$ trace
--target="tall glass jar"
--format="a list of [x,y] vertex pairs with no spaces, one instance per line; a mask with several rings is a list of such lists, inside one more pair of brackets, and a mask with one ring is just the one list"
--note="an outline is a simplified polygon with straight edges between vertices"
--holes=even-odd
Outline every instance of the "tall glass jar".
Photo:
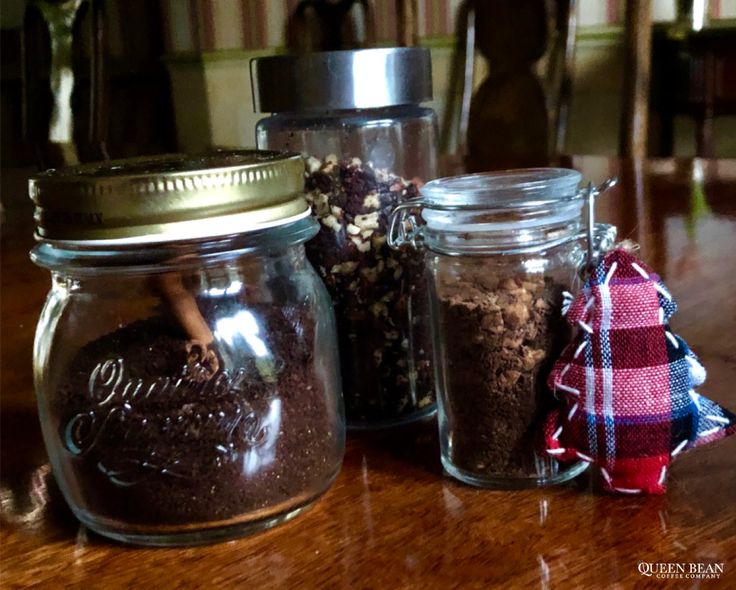
[[[564,481],[583,471],[586,463],[562,464],[543,451],[542,428],[544,418],[557,402],[544,383],[549,369],[569,338],[562,313],[564,292],[572,289],[585,256],[580,238],[583,198],[578,189],[580,173],[564,169],[528,169],[441,179],[424,185],[420,201],[402,206],[392,216],[391,244],[409,243],[428,252],[426,266],[431,303],[442,463],[447,472],[461,481],[479,486],[513,488],[544,485]],[[420,210],[424,223],[420,228],[412,218]],[[601,226],[607,242],[611,240],[611,227]]]
[[54,475],[75,516],[94,531],[121,541],[155,545],[192,544],[237,536],[273,526],[306,510],[329,486],[339,472],[344,446],[344,422],[334,321],[329,295],[305,256],[304,243],[318,231],[303,195],[302,157],[260,152],[234,152],[196,158],[176,155],[93,164],[46,172],[31,180],[40,243],[32,251],[33,261],[51,271],[52,285],[37,328],[34,356],[35,383],[43,434]]
[[434,411],[433,368],[422,255],[407,248],[393,251],[385,244],[389,213],[396,205],[417,196],[420,185],[436,176],[436,117],[433,111],[419,104],[432,98],[430,55],[425,48],[396,48],[314,53],[298,57],[282,56],[255,59],[251,64],[255,109],[274,113],[257,124],[257,143],[260,148],[297,151],[304,155],[307,197],[321,228],[316,238],[307,244],[307,254],[326,283],[336,310],[348,426],[356,427],[388,426],[418,419]]

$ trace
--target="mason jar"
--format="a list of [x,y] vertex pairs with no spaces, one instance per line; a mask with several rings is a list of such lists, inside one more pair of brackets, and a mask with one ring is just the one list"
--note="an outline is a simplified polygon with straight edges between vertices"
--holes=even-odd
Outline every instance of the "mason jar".
[[304,243],[318,232],[303,193],[303,164],[300,156],[246,151],[191,157],[176,155],[116,161],[48,171],[30,180],[30,194],[36,206],[38,244],[31,253],[34,263],[51,270],[51,288],[35,334],[34,373],[42,429],[53,473],[73,513],[90,529],[120,541],[153,545],[193,544],[233,537],[271,527],[304,511],[328,488],[339,472],[344,448],[344,412],[341,397],[334,319],[329,295],[305,255]]
[[[585,245],[581,238],[581,214],[585,199],[579,189],[580,173],[565,169],[528,169],[445,178],[425,184],[419,201],[401,206],[393,213],[390,240],[395,245],[409,244],[426,252],[426,274],[430,295],[442,465],[448,474],[464,482],[484,487],[515,488],[545,485],[564,481],[584,471],[587,463],[559,463],[545,451],[543,436],[544,419],[558,403],[545,384],[548,372],[570,337],[562,314],[564,294],[575,288],[579,270],[585,261]],[[616,231],[608,226],[598,226],[598,248],[609,246]],[[421,214],[422,224],[414,218]]]
[[307,244],[307,254],[330,291],[336,312],[348,426],[356,428],[390,426],[422,418],[435,411],[431,343],[428,321],[428,303],[423,278],[423,254],[406,248],[393,251],[385,244],[389,212],[398,204],[416,197],[422,184],[435,177],[437,125],[434,111],[420,104],[432,98],[430,51],[419,48],[388,48],[258,58],[251,62],[255,110],[272,114],[258,122],[256,133],[259,148],[298,151],[304,156],[307,198],[320,225],[318,236]]

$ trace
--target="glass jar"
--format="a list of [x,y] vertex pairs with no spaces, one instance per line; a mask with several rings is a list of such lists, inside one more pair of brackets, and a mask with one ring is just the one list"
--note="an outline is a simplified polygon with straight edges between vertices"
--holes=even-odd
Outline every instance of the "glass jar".
[[419,104],[432,98],[430,51],[416,47],[315,53],[297,57],[283,56],[254,59],[251,65],[256,110],[274,113],[257,124],[257,143],[260,148],[299,151],[305,156],[307,197],[321,228],[316,238],[307,244],[307,255],[318,270],[332,297],[336,311],[348,425],[355,428],[388,426],[420,419],[435,411],[431,343],[428,321],[428,302],[423,279],[423,255],[405,247],[393,252],[386,244],[388,217],[394,206],[417,196],[419,186],[436,175],[436,115]]
[[[552,364],[570,338],[562,314],[564,292],[572,290],[586,254],[580,242],[583,195],[578,190],[580,173],[564,169],[527,169],[440,179],[424,185],[420,201],[397,208],[392,217],[390,244],[410,244],[427,251],[426,264],[431,303],[442,463],[447,473],[464,482],[478,486],[512,488],[544,485],[564,481],[585,470],[586,463],[561,464],[543,450],[543,420],[557,404],[545,381]],[[609,226],[600,226],[602,239],[607,245],[615,234]],[[424,225],[418,225],[411,210],[420,211]]]
[[71,509],[81,522],[103,535],[127,542],[155,545],[192,544],[233,537],[270,527],[305,511],[330,485],[339,472],[344,448],[344,413],[341,396],[334,319],[328,293],[305,256],[304,243],[318,231],[303,195],[302,157],[262,152],[231,152],[196,158],[177,155],[107,162],[45,172],[30,181],[30,192],[36,206],[39,243],[32,252],[33,262],[52,271],[52,286],[37,328],[34,356],[35,384],[43,433],[53,472]]

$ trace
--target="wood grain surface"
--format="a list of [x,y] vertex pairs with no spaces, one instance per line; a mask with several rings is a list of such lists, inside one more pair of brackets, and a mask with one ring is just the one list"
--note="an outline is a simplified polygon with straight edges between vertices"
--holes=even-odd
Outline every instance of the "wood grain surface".
[[[5,219],[2,229],[2,407],[0,501],[2,512],[0,571],[2,588],[493,588],[735,588],[736,576],[736,437],[685,454],[673,464],[667,495],[656,497],[613,497],[593,491],[585,475],[565,487],[513,492],[478,490],[443,477],[438,459],[436,426],[433,422],[380,434],[350,435],[343,469],[334,486],[313,509],[292,522],[262,534],[217,545],[179,549],[134,548],[110,542],[80,527],[67,509],[51,477],[39,431],[32,388],[31,355],[34,328],[48,285],[48,276],[29,262],[26,253],[32,244],[30,207],[23,200],[4,197]],[[657,160],[637,162],[588,157],[571,161],[589,180],[600,181],[612,173],[621,176],[621,184],[599,203],[599,217],[619,225],[621,235],[642,242],[642,257],[663,274],[680,307],[672,326],[700,356],[710,373],[700,391],[732,409],[736,409],[736,161]],[[724,563],[721,580],[661,580],[639,574],[638,562]]]

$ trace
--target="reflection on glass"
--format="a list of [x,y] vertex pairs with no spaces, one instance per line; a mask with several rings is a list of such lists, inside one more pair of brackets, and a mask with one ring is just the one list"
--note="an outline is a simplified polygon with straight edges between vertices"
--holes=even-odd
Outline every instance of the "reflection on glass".
[[49,501],[49,496],[46,479],[50,471],[50,464],[44,464],[33,471],[28,489],[23,488],[16,492],[6,486],[0,487],[0,514],[5,522],[33,527],[41,524],[44,510]]

